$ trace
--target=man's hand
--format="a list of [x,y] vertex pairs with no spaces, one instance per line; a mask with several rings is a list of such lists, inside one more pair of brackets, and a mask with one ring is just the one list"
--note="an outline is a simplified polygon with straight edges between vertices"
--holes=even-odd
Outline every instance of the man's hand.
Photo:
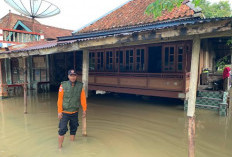
[[86,111],[83,111],[82,118],[85,118],[86,116]]
[[62,113],[58,113],[58,118],[59,120],[62,119],[63,115]]

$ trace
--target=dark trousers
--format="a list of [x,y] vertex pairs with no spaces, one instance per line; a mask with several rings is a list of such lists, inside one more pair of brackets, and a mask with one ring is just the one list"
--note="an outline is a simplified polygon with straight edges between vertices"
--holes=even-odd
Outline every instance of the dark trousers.
[[71,114],[63,113],[63,117],[60,120],[59,125],[59,129],[58,134],[61,136],[65,135],[68,130],[68,127],[67,126],[69,122],[70,131],[70,135],[76,135],[76,132],[79,125],[78,120],[78,112],[77,112],[73,114]]

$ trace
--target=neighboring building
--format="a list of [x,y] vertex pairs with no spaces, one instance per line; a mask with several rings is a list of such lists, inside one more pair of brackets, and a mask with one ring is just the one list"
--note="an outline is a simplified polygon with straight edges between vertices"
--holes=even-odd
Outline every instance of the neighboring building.
[[[0,19],[0,51],[8,51],[20,49],[24,49],[28,47],[41,45],[42,44],[52,44],[56,43],[57,37],[60,36],[64,36],[71,35],[72,31],[60,28],[45,25],[38,22],[37,20],[9,12],[9,13]],[[49,82],[49,77],[48,70],[49,72],[48,61],[48,56],[34,56],[27,59],[27,64],[29,65],[28,74],[28,78],[31,83],[31,87],[37,88],[36,87],[37,82]],[[24,78],[23,75],[23,58],[13,58],[9,59],[5,59],[4,64],[5,69],[6,67],[6,84],[18,84],[22,83]]]
[[9,13],[0,19],[0,47],[5,47],[13,45],[16,45],[21,43],[38,41],[43,40],[49,41],[54,40],[56,40],[56,37],[61,36],[65,36],[70,35],[72,31],[55,27],[44,25],[40,23],[36,20],[9,12]]

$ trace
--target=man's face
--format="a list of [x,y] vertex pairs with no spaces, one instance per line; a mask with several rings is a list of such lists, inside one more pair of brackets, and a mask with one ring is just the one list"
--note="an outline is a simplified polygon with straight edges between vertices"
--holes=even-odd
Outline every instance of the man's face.
[[77,79],[77,75],[68,75],[68,77],[70,81],[70,82],[74,83]]

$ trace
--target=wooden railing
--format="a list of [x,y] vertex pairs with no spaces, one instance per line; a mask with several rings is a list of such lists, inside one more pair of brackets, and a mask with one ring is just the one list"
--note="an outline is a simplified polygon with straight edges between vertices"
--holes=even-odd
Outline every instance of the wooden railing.
[[0,28],[0,42],[5,43],[23,43],[28,42],[39,41],[44,39],[44,35],[41,34],[36,32],[29,32],[25,31],[17,30],[10,29]]
[[146,89],[153,89],[171,91],[177,91],[185,93],[189,90],[190,77],[190,73],[124,73],[104,72],[90,72],[89,75],[89,85],[107,86],[122,87]]
[[162,78],[180,78],[180,79],[184,78],[188,78],[190,77],[190,73],[128,73],[120,72],[122,73],[112,72],[89,72],[89,75],[104,76],[123,76],[140,77],[145,77]]

